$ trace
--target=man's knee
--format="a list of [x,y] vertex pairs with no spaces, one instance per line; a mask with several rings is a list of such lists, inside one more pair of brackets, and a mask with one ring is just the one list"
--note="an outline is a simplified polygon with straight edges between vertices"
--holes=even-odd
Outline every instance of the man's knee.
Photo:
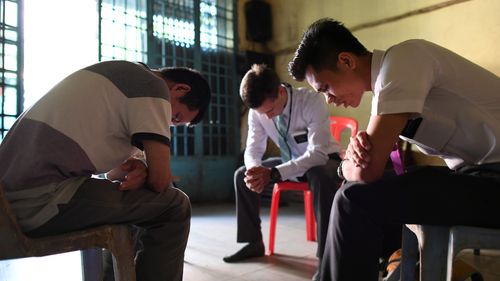
[[312,167],[308,170],[307,170],[306,174],[308,178],[314,177],[318,177],[322,175],[323,173],[323,166],[315,166],[313,167]]
[[309,169],[306,174],[308,183],[312,189],[316,189],[323,190],[322,192],[330,192],[334,193],[340,185],[340,181],[336,175],[336,170],[330,166],[316,166]]
[[243,184],[244,187],[244,179],[246,170],[246,166],[242,166],[236,170],[234,174],[234,186],[236,193],[238,190],[238,188],[241,188]]
[[191,209],[192,211],[190,200],[188,196],[184,193],[182,193],[182,204],[181,202],[182,208],[182,212],[188,216],[190,219],[191,215]]
[[342,187],[338,189],[336,193],[333,201],[333,205],[332,209],[336,210],[350,208],[351,205],[356,203],[358,199],[359,193],[358,191],[363,184],[352,182],[350,183],[346,183],[341,186]]
[[234,175],[234,179],[245,177],[244,176],[246,170],[246,167],[244,166],[239,167],[235,172]]
[[334,160],[330,159],[325,165],[315,166],[310,168],[306,173],[308,179],[312,179],[321,180],[325,181],[338,182],[337,174],[336,171],[339,164],[339,161]]
[[189,197],[183,192],[179,189],[175,189],[175,192],[177,192],[176,197],[177,204],[176,216],[180,219],[189,221],[191,217],[191,205]]

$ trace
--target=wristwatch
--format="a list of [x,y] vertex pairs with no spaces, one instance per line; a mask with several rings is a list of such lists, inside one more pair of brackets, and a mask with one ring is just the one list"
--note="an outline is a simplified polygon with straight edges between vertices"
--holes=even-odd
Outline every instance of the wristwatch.
[[343,174],[342,165],[344,161],[349,160],[347,159],[343,159],[339,164],[337,168],[337,175],[340,180],[344,181],[345,179],[344,175]]
[[274,167],[272,168],[271,169],[271,175],[270,173],[271,182],[274,183],[281,181],[282,181],[281,174],[280,174],[278,169]]

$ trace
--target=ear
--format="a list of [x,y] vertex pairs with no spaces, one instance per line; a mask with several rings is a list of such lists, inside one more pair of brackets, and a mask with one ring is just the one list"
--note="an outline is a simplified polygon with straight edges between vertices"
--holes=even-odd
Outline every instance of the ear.
[[285,87],[283,85],[279,85],[278,88],[278,93],[281,97],[282,96],[287,94]]
[[339,68],[346,69],[344,68],[350,69],[352,70],[356,68],[357,60],[356,62],[357,57],[353,54],[349,52],[341,52],[340,54],[339,52],[337,65]]
[[174,96],[180,97],[183,96],[191,90],[191,89],[190,85],[182,83],[175,83],[170,89],[171,95]]

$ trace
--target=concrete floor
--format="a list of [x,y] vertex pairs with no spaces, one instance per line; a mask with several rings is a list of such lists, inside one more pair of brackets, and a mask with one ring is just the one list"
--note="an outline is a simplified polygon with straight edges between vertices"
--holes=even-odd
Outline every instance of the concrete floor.
[[[253,259],[243,263],[229,264],[223,262],[222,257],[238,250],[242,245],[236,243],[236,224],[234,204],[210,205],[198,205],[193,206],[192,228],[186,252],[185,275],[184,281],[234,281],[238,280],[253,281],[269,280],[278,281],[303,281],[310,280],[316,269],[318,259],[315,257],[316,243],[306,241],[305,235],[305,223],[302,204],[293,203],[288,206],[280,208],[278,219],[275,251],[276,255]],[[458,255],[463,261],[476,267],[483,275],[486,281],[500,281],[500,251],[482,250],[480,256],[474,256],[471,250],[465,250]],[[262,213],[264,242],[267,248],[269,208],[263,208]]]
[[[234,253],[242,246],[236,243],[236,224],[234,204],[215,204],[193,205],[193,214],[191,231],[185,257],[184,281],[264,281],[268,280],[279,281],[303,281],[310,280],[316,269],[317,261],[315,255],[316,243],[306,241],[305,234],[305,223],[302,204],[293,203],[281,208],[278,219],[275,255],[258,258],[235,264],[227,264],[222,261],[223,256]],[[80,255],[76,252],[41,258],[33,258],[4,261],[0,262],[0,281],[81,281]],[[500,251],[481,250],[481,256],[474,256],[471,251],[463,251],[460,255],[461,259],[479,269],[487,281],[500,281]],[[268,230],[268,218],[269,208],[263,208],[262,212],[264,241],[267,248]]]

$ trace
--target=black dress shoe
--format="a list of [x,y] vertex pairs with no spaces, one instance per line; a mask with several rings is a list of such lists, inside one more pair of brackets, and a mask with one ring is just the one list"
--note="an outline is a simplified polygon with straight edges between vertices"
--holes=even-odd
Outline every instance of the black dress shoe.
[[263,242],[261,241],[259,242],[251,242],[249,243],[234,254],[229,256],[224,257],[223,260],[228,263],[236,262],[244,260],[251,258],[264,256],[265,252],[265,248]]

